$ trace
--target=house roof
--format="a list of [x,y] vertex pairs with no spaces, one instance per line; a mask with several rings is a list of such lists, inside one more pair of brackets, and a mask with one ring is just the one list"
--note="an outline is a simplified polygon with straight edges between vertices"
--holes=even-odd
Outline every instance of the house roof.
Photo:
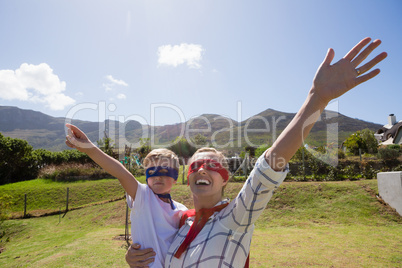
[[[381,138],[382,143],[383,142],[387,141],[387,145],[390,139],[391,139],[392,142],[397,135],[399,131],[402,131],[402,121],[400,121],[392,126],[392,127],[388,129],[388,128],[384,126],[381,128],[377,130],[376,134],[383,134]],[[390,144],[392,144],[391,142]]]

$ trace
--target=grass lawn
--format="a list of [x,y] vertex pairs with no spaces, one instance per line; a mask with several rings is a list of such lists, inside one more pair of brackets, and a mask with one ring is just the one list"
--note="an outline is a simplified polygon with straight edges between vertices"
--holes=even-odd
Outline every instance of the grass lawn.
[[337,225],[311,226],[307,228],[299,227],[273,227],[269,229],[257,229],[253,235],[251,251],[251,267],[368,267],[402,267],[402,246],[400,236],[402,230],[401,226],[367,226],[362,224],[344,225]]
[[[72,209],[97,203],[120,199],[124,198],[125,192],[117,179],[106,179],[89,181],[67,182],[55,182],[43,179],[35,179],[35,180],[19,182],[0,186],[0,197],[7,196],[7,200],[10,204],[9,211],[12,217],[22,217],[24,212],[24,197],[27,193],[27,213],[32,216],[42,215],[46,213],[58,212],[59,210],[64,211],[66,207],[67,188],[69,188],[69,199],[68,208]],[[139,181],[145,181],[145,177],[138,177]]]
[[[350,182],[285,182],[274,195],[263,214],[257,222],[252,241],[250,267],[402,267],[402,217],[378,202],[374,195],[377,191],[377,180],[362,180]],[[0,255],[0,267],[126,267],[124,256],[127,246],[125,241],[114,239],[124,233],[125,209],[125,200],[117,201],[70,211],[62,218],[58,215],[36,218],[7,220],[1,226],[0,232],[6,231],[1,240],[0,245],[5,249]],[[176,200],[190,207],[192,203],[190,191],[186,185],[176,185],[172,192]],[[230,183],[226,189],[226,196],[233,198],[242,187],[242,183]],[[80,188],[76,182],[77,188],[85,189],[83,181]]]
[[126,267],[124,257],[126,249],[126,245],[125,241],[119,240],[114,240],[114,237],[124,234],[124,225],[125,205],[123,200],[119,201],[68,212],[64,218],[59,217],[58,215],[19,220],[9,220],[4,223],[7,234],[3,239],[9,238],[9,242],[4,243],[6,250],[0,254],[0,267]]

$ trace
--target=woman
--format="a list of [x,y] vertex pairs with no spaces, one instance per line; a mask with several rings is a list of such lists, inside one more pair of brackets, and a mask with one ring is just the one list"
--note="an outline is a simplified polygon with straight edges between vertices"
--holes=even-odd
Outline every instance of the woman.
[[[367,63],[357,68],[368,55],[382,43],[379,39],[370,43],[371,38],[365,38],[349,51],[344,58],[331,66],[334,55],[333,49],[329,49],[325,58],[317,72],[311,88],[305,101],[300,110],[274,143],[258,160],[248,179],[237,197],[231,203],[222,199],[222,193],[227,181],[227,176],[223,155],[213,149],[203,149],[196,152],[191,161],[188,179],[193,196],[194,205],[196,213],[189,213],[168,251],[165,261],[165,267],[244,267],[247,263],[254,223],[262,212],[270,199],[274,191],[286,177],[287,169],[287,164],[307,136],[323,110],[330,101],[342,95],[354,87],[370,79],[380,73],[379,69],[367,72],[386,57],[387,53],[383,52]],[[126,259],[130,266],[136,267],[148,264],[153,259],[148,259],[152,253],[151,249],[140,251],[135,246],[127,252]]]

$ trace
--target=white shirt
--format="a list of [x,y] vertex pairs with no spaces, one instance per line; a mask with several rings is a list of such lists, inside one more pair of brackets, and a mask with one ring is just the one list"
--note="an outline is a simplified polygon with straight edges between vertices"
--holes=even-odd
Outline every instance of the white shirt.
[[164,260],[168,250],[178,230],[180,218],[183,210],[188,210],[185,206],[180,203],[173,201],[177,209],[172,210],[170,203],[163,202],[147,185],[139,183],[134,202],[131,197],[132,196],[127,195],[127,201],[128,205],[131,209],[131,213],[130,217],[131,221],[131,234],[133,243],[139,243],[142,249],[149,248],[153,248],[154,252],[156,253],[155,260],[149,267],[158,268],[164,267]]
[[[288,170],[281,172],[276,172],[270,168],[263,155],[258,160],[253,170],[236,198],[227,206],[219,212],[215,212],[210,218],[202,230],[191,243],[185,252],[184,251],[179,260],[173,256],[185,238],[193,222],[194,217],[188,218],[185,224],[181,227],[170,248],[166,257],[165,263],[165,267],[175,268],[180,267],[192,268],[199,267],[213,268],[218,267],[239,267],[243,268],[250,250],[251,239],[254,228],[254,223],[264,210],[273,193],[285,178]],[[218,204],[228,201],[223,201]]]

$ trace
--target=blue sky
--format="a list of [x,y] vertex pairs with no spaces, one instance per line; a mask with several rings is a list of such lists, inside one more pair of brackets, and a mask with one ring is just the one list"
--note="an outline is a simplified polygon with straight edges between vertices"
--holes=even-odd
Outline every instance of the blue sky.
[[221,114],[238,121],[244,120],[269,108],[285,112],[297,112],[311,86],[312,80],[329,47],[335,50],[335,61],[339,60],[361,39],[367,36],[384,41],[375,54],[386,51],[389,57],[379,64],[380,75],[343,96],[334,104],[339,112],[347,116],[385,125],[388,114],[393,113],[402,121],[402,73],[400,65],[402,61],[402,0],[366,0],[360,1],[338,0],[263,0],[257,1],[219,0],[75,1],[10,1],[0,0],[0,105],[11,106],[38,111],[57,117],[69,116],[78,119],[94,121],[108,119],[137,120],[143,123],[161,125],[177,123],[205,113]]

